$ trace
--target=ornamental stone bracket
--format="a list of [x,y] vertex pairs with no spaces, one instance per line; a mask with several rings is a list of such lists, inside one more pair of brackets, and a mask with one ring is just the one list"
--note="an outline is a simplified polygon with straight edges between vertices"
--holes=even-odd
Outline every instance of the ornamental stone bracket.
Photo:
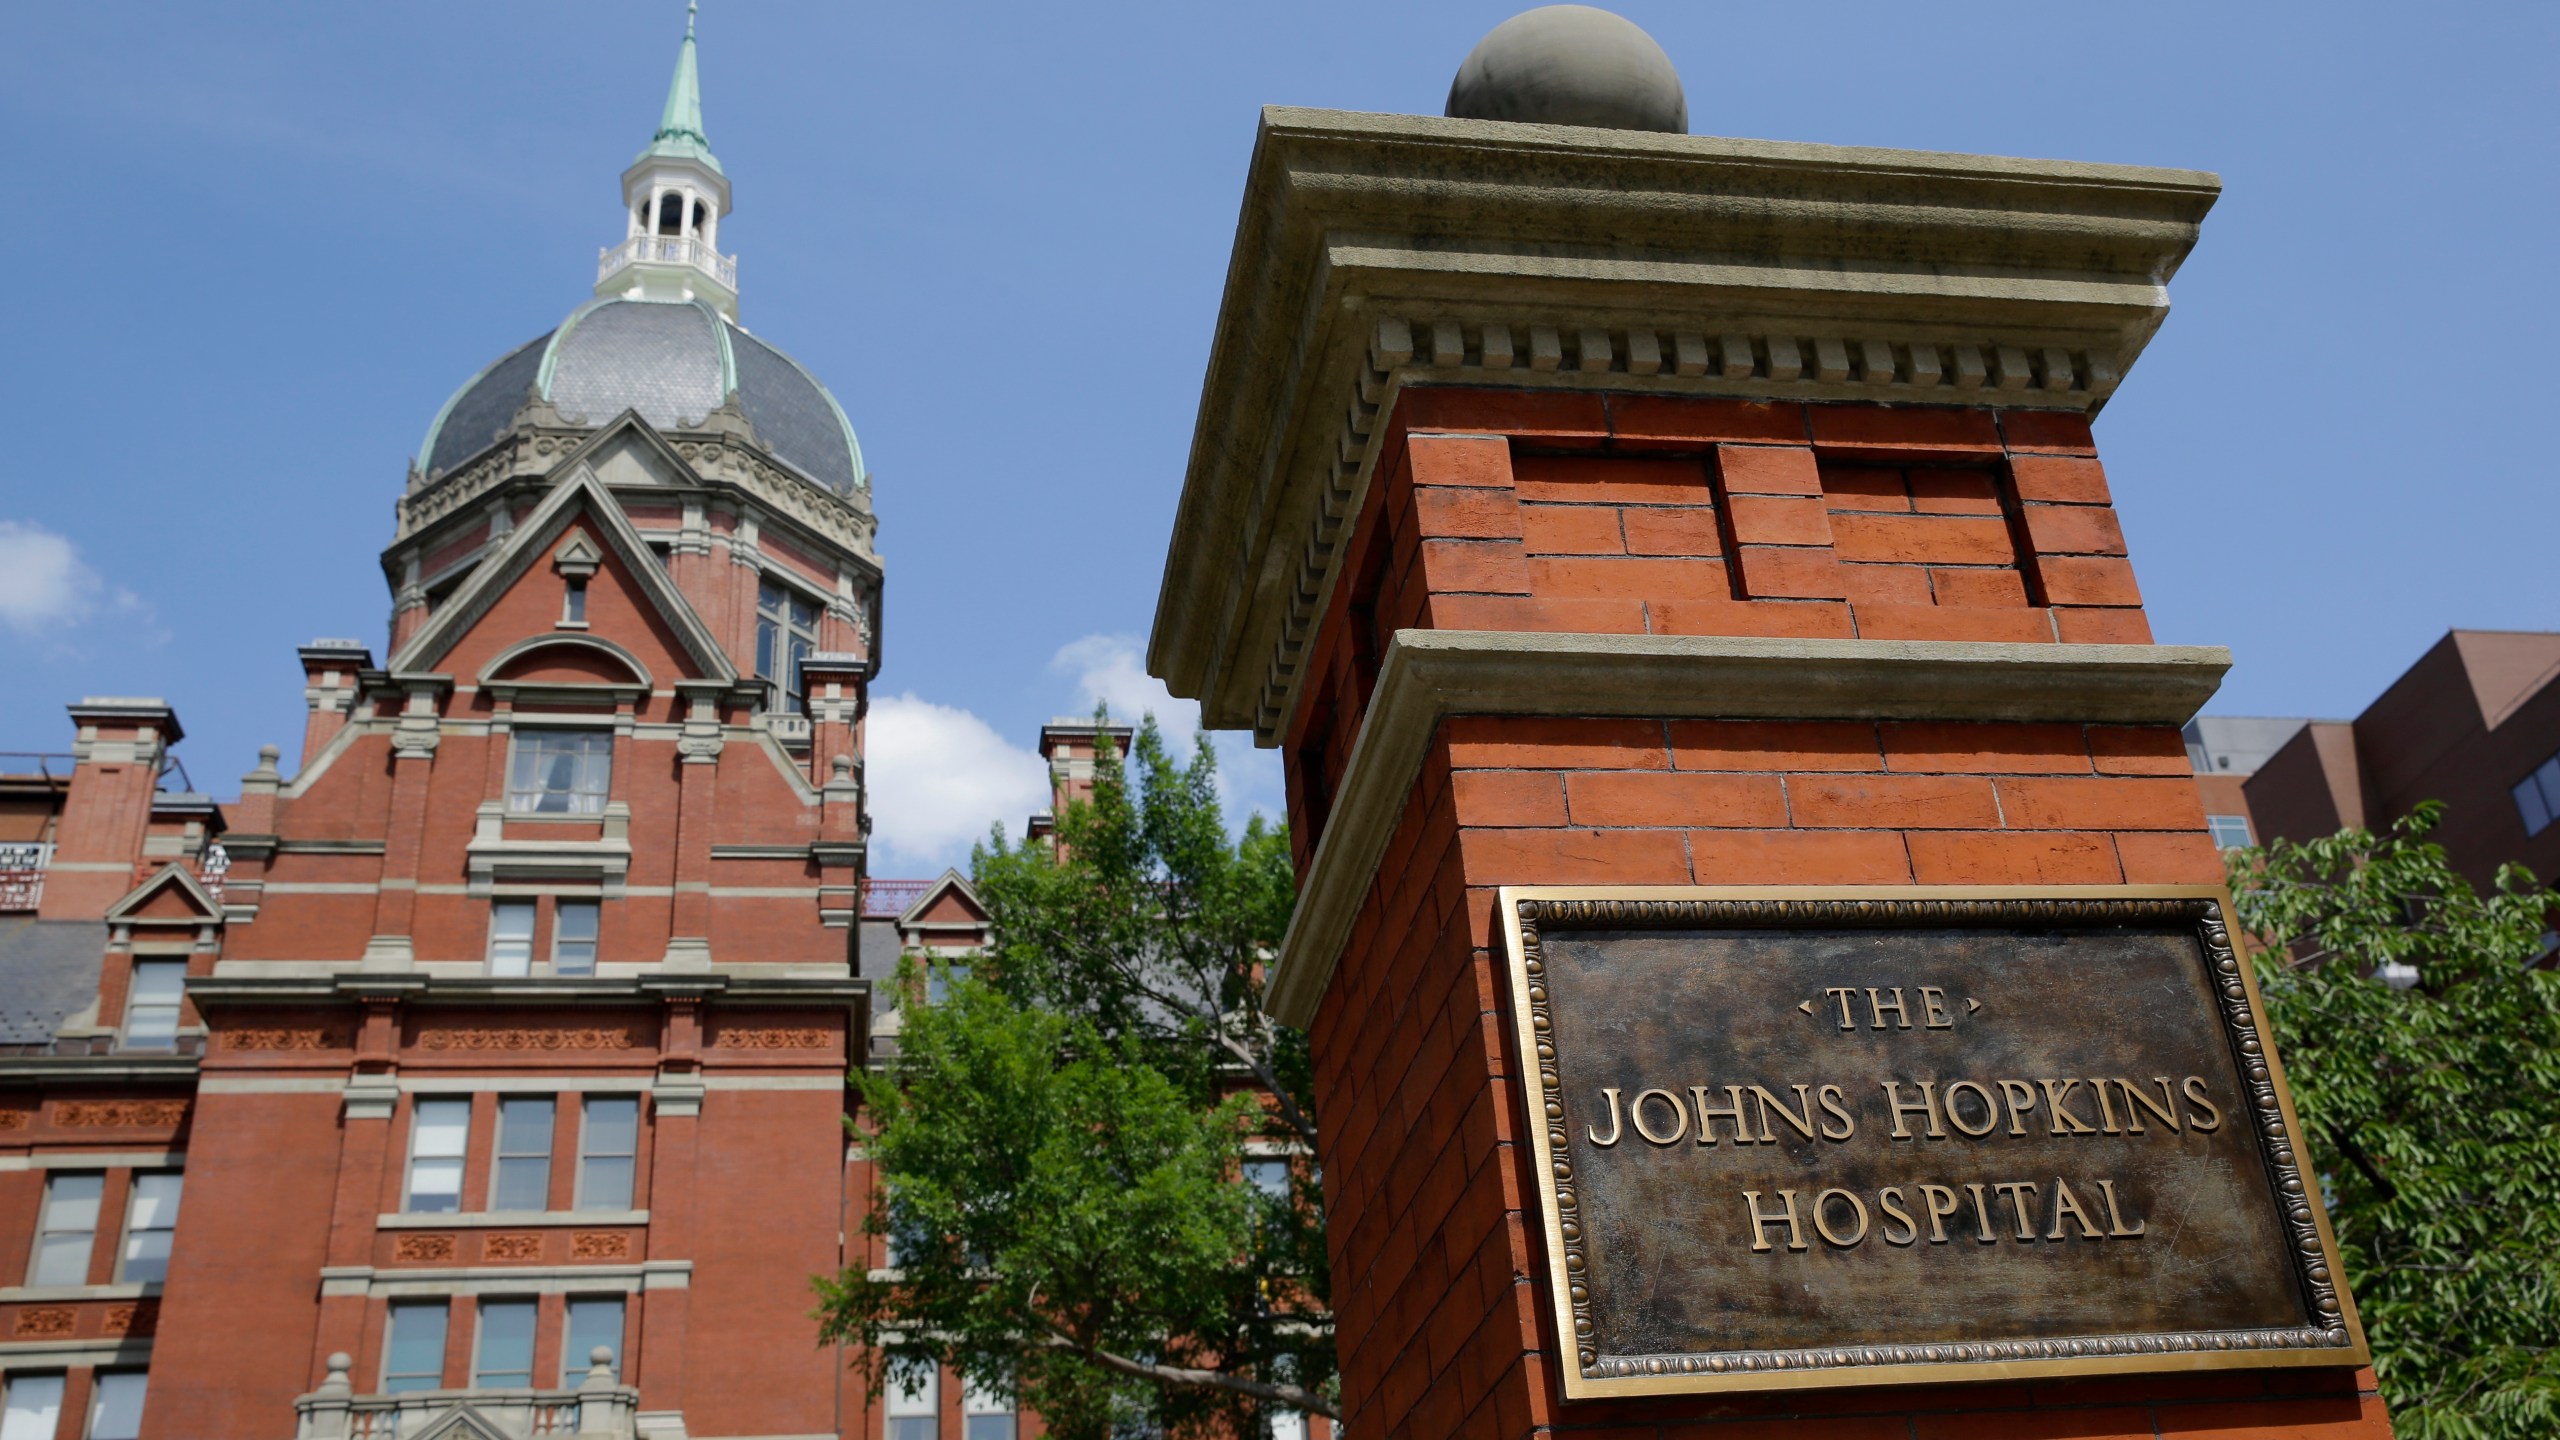
[[485,801],[477,808],[473,838],[465,849],[469,894],[486,899],[499,879],[548,881],[571,880],[597,883],[606,899],[622,897],[632,858],[630,806],[625,801],[609,801],[598,818],[600,833],[597,839],[547,839],[540,830],[551,822],[516,819],[517,835],[508,836],[510,818],[501,801]]

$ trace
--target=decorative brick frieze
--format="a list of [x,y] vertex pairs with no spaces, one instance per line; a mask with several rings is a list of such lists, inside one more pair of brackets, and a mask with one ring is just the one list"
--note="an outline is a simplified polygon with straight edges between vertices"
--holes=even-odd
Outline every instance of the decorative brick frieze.
[[286,1052],[346,1049],[353,1041],[349,1032],[322,1027],[295,1027],[291,1028],[253,1028],[225,1031],[222,1036],[222,1048],[228,1051],[267,1051]]
[[418,1038],[419,1048],[429,1051],[517,1051],[620,1050],[634,1048],[636,1042],[630,1028],[600,1027],[566,1029],[532,1028],[455,1027],[424,1031]]
[[544,1237],[540,1231],[490,1233],[484,1239],[482,1245],[483,1258],[488,1262],[537,1262],[543,1257]]
[[65,1306],[43,1306],[19,1309],[11,1327],[12,1338],[31,1339],[69,1338],[76,1333],[78,1310]]
[[397,1263],[445,1263],[454,1261],[458,1254],[457,1236],[448,1232],[404,1233],[396,1237],[392,1249],[392,1259]]
[[56,1102],[53,1108],[54,1125],[63,1128],[150,1128],[173,1127],[182,1123],[188,1114],[188,1102],[181,1100],[148,1101]]
[[627,1231],[582,1231],[573,1233],[570,1249],[571,1259],[581,1261],[626,1260],[631,1258],[633,1250],[632,1237]]
[[148,1337],[156,1332],[160,1303],[150,1300],[111,1304],[104,1309],[100,1327],[102,1335],[111,1336]]
[[722,1027],[715,1031],[714,1048],[758,1050],[821,1050],[833,1047],[838,1037],[838,1032],[820,1028]]

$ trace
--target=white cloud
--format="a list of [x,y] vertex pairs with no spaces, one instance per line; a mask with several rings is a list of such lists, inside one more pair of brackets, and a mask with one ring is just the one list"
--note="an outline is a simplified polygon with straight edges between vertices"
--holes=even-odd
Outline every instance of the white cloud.
[[1009,744],[989,724],[970,712],[925,701],[910,692],[874,700],[866,726],[866,776],[876,846],[882,852],[874,874],[937,874],[946,867],[965,866],[968,849],[998,823],[1015,830],[1030,813],[1048,808],[1047,765],[1030,749]]
[[31,523],[0,521],[0,622],[24,636],[48,635],[80,620],[95,609],[106,588],[101,578],[80,560],[76,546],[66,538]]

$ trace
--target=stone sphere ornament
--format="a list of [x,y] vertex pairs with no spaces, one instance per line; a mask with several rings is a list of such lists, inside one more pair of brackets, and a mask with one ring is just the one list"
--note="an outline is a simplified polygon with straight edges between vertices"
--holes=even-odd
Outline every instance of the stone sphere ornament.
[[1669,57],[1643,29],[1615,13],[1585,5],[1561,3],[1525,11],[1494,28],[1471,51],[1455,75],[1444,112],[1451,117],[1686,134],[1689,128],[1683,86]]

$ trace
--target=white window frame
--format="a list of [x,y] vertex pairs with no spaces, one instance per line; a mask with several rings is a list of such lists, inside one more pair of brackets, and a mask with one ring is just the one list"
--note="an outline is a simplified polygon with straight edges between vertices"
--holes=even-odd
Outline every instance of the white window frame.
[[[517,1213],[547,1212],[559,1130],[560,1110],[559,1096],[503,1094],[498,1098],[496,1123],[491,1162],[487,1211]],[[499,1202],[509,1161],[530,1161],[538,1159],[543,1177],[543,1201],[526,1212],[523,1207],[504,1205]],[[550,1116],[545,1129],[543,1148],[538,1153],[529,1149],[510,1151],[509,1108],[528,1108],[536,1104],[549,1107]]]
[[580,1307],[612,1307],[615,1322],[609,1344],[613,1354],[613,1371],[618,1381],[623,1369],[623,1337],[629,1323],[628,1295],[623,1294],[571,1294],[565,1299],[562,1322],[562,1388],[574,1388],[585,1379],[591,1367],[590,1353],[598,1342],[592,1334],[582,1340],[577,1334],[577,1313]]
[[[408,1149],[403,1176],[403,1213],[418,1214],[460,1213],[466,1206],[462,1192],[467,1174],[473,1101],[469,1095],[421,1095],[412,1100]],[[455,1177],[452,1209],[422,1210],[417,1205],[419,1194],[417,1186],[422,1162],[449,1163],[453,1164]],[[421,1146],[427,1138],[427,1112],[434,1106],[440,1115],[460,1111],[462,1123],[458,1144],[451,1154],[422,1152]],[[446,1192],[438,1191],[433,1194],[440,1198]]]
[[2245,847],[2255,843],[2253,828],[2245,815],[2209,814],[2206,818],[2209,833],[2216,847],[2225,850]]
[[[486,959],[488,974],[498,977],[525,977],[531,975],[535,938],[538,928],[538,900],[519,897],[500,897],[491,901]],[[513,934],[510,922],[521,918],[522,935]]]
[[[757,629],[755,651],[758,677],[775,686],[774,710],[781,713],[802,714],[806,710],[799,692],[799,665],[810,654],[817,653],[828,606],[826,598],[815,595],[794,577],[768,570],[759,572],[759,593],[756,604]],[[804,632],[797,624],[791,608],[795,601],[809,605],[815,614]],[[779,615],[767,614],[763,593],[768,588],[782,596]],[[767,627],[771,626],[773,654],[767,653]],[[806,641],[795,650],[795,642]]]
[[[637,1092],[586,1092],[581,1098],[574,1207],[580,1211],[629,1211],[638,1203],[637,1157],[642,1119],[640,1097]],[[599,1103],[627,1103],[632,1107],[631,1148],[626,1152],[601,1152],[594,1149],[594,1109]],[[599,1160],[626,1160],[629,1165],[629,1183],[616,1204],[599,1204],[590,1192],[589,1171],[591,1162]]]
[[[535,1357],[540,1321],[540,1303],[538,1297],[525,1295],[475,1297],[474,1333],[470,1372],[470,1387],[475,1390],[494,1389],[528,1389],[534,1387]],[[523,1340],[522,1370],[511,1369],[498,1373],[523,1376],[521,1384],[497,1385],[486,1382],[489,1334],[488,1319],[490,1310],[502,1307],[522,1307],[530,1321]]]
[[[524,724],[519,720],[512,731],[505,790],[505,814],[512,819],[551,819],[584,820],[601,818],[610,802],[616,733],[613,723],[568,725]],[[569,789],[553,790],[538,771],[550,768],[540,759],[546,746],[565,737],[581,737],[576,747],[563,747],[556,759],[578,756]],[[600,782],[591,789],[586,785],[588,764],[600,755],[602,763]],[[555,794],[568,797],[560,809],[543,808],[542,801]]]
[[884,1387],[884,1440],[938,1440],[940,1412],[940,1371],[938,1365],[930,1365],[919,1373],[902,1379],[892,1375]]
[[[91,1404],[83,1434],[86,1440],[137,1440],[148,1396],[147,1370],[135,1369],[102,1369],[93,1373]],[[103,1428],[108,1420],[108,1405],[115,1392],[125,1391],[129,1385],[131,1393],[130,1408],[131,1426],[111,1430]]]
[[[168,1258],[173,1250],[174,1232],[183,1200],[183,1171],[145,1170],[131,1173],[125,1222],[117,1265],[118,1280],[125,1283],[165,1283]],[[148,1218],[155,1223],[143,1224],[146,1182],[169,1181],[171,1190],[164,1214],[155,1213]],[[157,1276],[137,1278],[133,1271],[137,1259],[157,1259],[161,1273]],[[151,1236],[159,1237],[160,1251],[156,1257],[137,1256],[137,1249]]]
[[[122,1048],[137,1050],[175,1050],[183,1015],[183,992],[188,963],[184,957],[158,956],[136,956],[130,963],[122,1031]],[[168,1000],[145,1000],[143,982],[146,971],[156,976],[174,975],[178,985]],[[148,1030],[144,1026],[146,1011],[153,1022],[165,1011],[165,1029],[154,1023]]]
[[1017,1440],[1019,1425],[1015,1404],[998,1389],[983,1388],[973,1379],[962,1376],[962,1440]]
[[0,1440],[55,1440],[68,1377],[60,1371],[11,1372],[0,1378]]
[[[381,1393],[404,1393],[415,1391],[444,1389],[444,1357],[449,1349],[452,1305],[450,1297],[394,1298],[386,1308],[382,1365],[379,1389]],[[437,1328],[436,1365],[435,1371],[395,1372],[391,1369],[398,1342],[399,1318],[403,1313],[425,1314],[431,1310],[442,1316]],[[431,1374],[433,1383],[407,1386],[398,1392],[393,1390],[394,1380],[421,1378]]]
[[[103,1208],[105,1172],[59,1170],[48,1173],[40,1206],[36,1238],[27,1273],[29,1285],[46,1287],[86,1285],[95,1259],[96,1244]],[[44,1272],[49,1237],[85,1235],[75,1279],[49,1278]],[[67,1201],[56,1193],[57,1187],[76,1180],[94,1181],[98,1192],[87,1199],[88,1223],[84,1228],[64,1225],[57,1206],[81,1204],[78,1200]]]
[[[554,975],[589,976],[595,974],[600,957],[601,899],[582,896],[554,896],[549,964]],[[591,918],[588,934],[582,938],[570,934],[569,916],[573,908]],[[588,950],[583,960],[572,957],[564,959],[564,947],[582,945]]]

